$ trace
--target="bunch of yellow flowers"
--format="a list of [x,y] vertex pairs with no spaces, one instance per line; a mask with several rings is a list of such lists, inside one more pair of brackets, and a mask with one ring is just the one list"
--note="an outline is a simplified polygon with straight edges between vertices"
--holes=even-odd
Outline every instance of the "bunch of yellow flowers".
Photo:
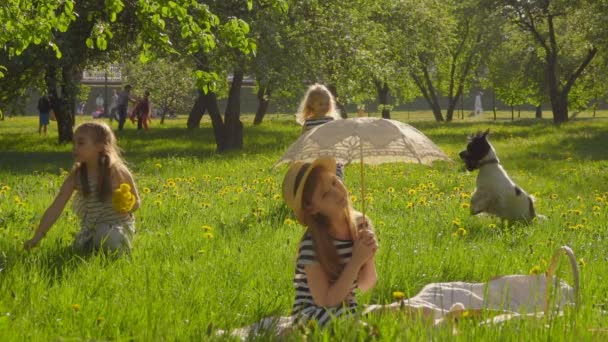
[[112,204],[115,210],[121,213],[126,213],[130,211],[133,207],[136,200],[134,195],[132,194],[130,185],[126,183],[122,183],[119,188],[114,191],[112,197]]

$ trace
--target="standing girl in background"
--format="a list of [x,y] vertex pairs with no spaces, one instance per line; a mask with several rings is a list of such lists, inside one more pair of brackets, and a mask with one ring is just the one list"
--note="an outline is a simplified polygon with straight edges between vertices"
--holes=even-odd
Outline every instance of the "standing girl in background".
[[[315,127],[333,120],[342,119],[336,109],[335,99],[326,86],[316,83],[309,87],[301,102],[296,115],[296,121],[303,126],[302,133],[304,133]],[[343,165],[337,163],[336,173],[340,179],[343,179]]]
[[140,207],[140,198],[131,173],[122,158],[113,133],[109,126],[102,122],[85,122],[75,129],[73,153],[76,163],[64,182],[58,194],[43,216],[33,238],[25,243],[24,248],[28,250],[36,246],[56,221],[75,190],[77,195],[73,203],[73,209],[80,218],[81,228],[75,239],[73,245],[77,252],[86,253],[101,249],[105,251],[130,252],[131,242],[135,232],[133,211]]
[[292,314],[299,320],[317,320],[322,327],[333,317],[353,312],[356,307],[354,292],[358,287],[361,291],[366,291],[374,286],[377,278],[374,258],[378,245],[369,220],[350,206],[348,190],[334,172],[336,166],[335,159],[328,157],[322,157],[311,163],[293,162],[288,170],[283,182],[283,196],[288,206],[293,210],[298,221],[307,228],[300,243],[294,278],[295,298]]

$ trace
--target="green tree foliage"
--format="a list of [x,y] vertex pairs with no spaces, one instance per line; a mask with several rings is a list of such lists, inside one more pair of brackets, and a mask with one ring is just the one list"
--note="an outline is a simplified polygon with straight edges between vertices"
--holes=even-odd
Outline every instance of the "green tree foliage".
[[514,25],[527,34],[543,51],[543,61],[550,101],[552,106],[554,122],[558,123],[568,121],[568,106],[569,94],[587,67],[597,54],[599,46],[605,43],[606,26],[604,20],[606,5],[604,1],[578,1],[556,0],[531,1],[509,0],[494,3],[504,16],[508,17]]
[[142,63],[135,61],[128,65],[126,74],[129,84],[133,86],[135,94],[141,93],[145,90],[151,91],[150,101],[155,109],[158,109],[161,116],[161,123],[163,123],[166,114],[171,113],[183,113],[188,111],[194,102],[195,94],[195,81],[193,75],[193,63],[188,63],[186,59],[174,60],[167,58],[159,58],[146,63]]

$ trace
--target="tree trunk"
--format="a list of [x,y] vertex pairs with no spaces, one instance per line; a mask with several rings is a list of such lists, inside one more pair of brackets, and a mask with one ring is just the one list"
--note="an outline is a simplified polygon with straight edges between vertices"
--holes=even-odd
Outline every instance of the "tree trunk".
[[271,92],[269,88],[265,86],[259,85],[257,94],[258,102],[258,106],[253,123],[254,125],[258,125],[262,123],[264,117],[268,110],[270,97],[271,96]]
[[[199,90],[198,92],[198,96],[189,114],[187,122],[187,128],[192,129],[200,127],[200,123],[203,116],[207,108],[206,98],[206,94]],[[212,91],[208,91],[207,95],[208,94]]]
[[240,119],[240,92],[244,75],[242,71],[234,72],[232,81],[226,106],[224,134],[225,145],[218,151],[242,149],[243,145],[243,125]]
[[336,86],[332,84],[330,84],[326,86],[328,89],[334,97],[335,103],[338,111],[341,117],[345,119],[348,117],[347,111],[345,106],[339,100]]
[[542,107],[543,106],[539,105],[537,107],[536,105],[535,118],[538,119],[542,119]]
[[444,121],[440,106],[437,99],[434,88],[427,74],[426,70],[424,70],[425,80],[422,80],[419,76],[412,72],[411,75],[416,85],[431,108],[436,121],[440,122]]
[[378,102],[382,110],[381,112],[382,118],[389,119],[391,118],[391,115],[389,105],[389,88],[387,83],[376,80],[375,82],[377,93],[378,98]]
[[223,149],[224,143],[224,137],[223,133],[224,129],[224,125],[217,102],[216,94],[210,90],[205,94],[202,90],[198,90],[198,96],[188,118],[188,128],[191,129],[200,127],[200,121],[206,110],[208,110],[212,123],[217,149],[218,150]]
[[510,106],[511,110],[511,120],[514,121],[514,106],[512,105]]
[[[80,78],[80,71],[77,66],[74,65],[61,68],[61,83],[58,84],[57,75],[57,68],[53,66],[48,66],[46,70],[45,80],[47,91],[50,97],[51,107],[55,114],[58,132],[58,143],[70,143],[73,139],[73,129],[75,122],[75,111],[77,91],[76,83]],[[61,93],[58,92],[58,87],[61,91]]]

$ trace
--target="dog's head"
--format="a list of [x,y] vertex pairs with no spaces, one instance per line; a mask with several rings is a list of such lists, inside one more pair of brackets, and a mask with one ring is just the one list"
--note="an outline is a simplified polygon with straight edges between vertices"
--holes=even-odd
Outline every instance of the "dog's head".
[[489,129],[485,131],[469,137],[469,141],[467,145],[466,150],[461,151],[459,154],[460,157],[465,163],[467,170],[470,171],[477,169],[479,166],[480,161],[487,157],[488,155],[493,149],[487,138],[489,133]]

